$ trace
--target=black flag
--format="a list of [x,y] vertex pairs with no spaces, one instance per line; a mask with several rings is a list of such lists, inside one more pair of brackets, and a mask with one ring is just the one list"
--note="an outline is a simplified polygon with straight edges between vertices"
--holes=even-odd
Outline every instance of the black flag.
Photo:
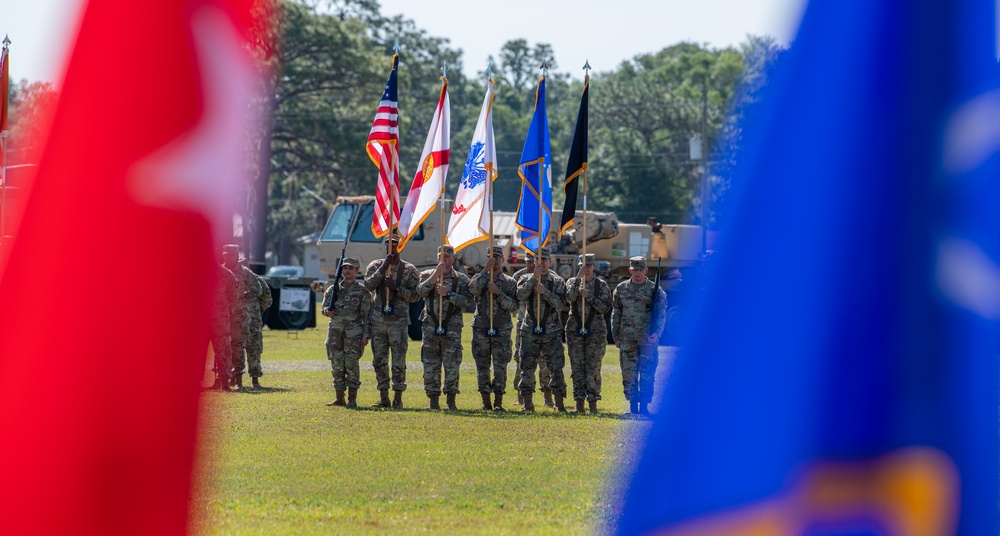
[[573,224],[576,210],[579,177],[587,167],[588,127],[588,106],[589,74],[586,77],[574,135],[569,158],[564,185],[565,201],[561,222],[561,233],[566,231]]

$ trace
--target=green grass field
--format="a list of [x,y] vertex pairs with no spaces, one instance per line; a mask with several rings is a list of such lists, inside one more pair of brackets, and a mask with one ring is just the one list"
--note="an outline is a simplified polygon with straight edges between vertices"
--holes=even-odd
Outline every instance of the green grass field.
[[[624,417],[627,404],[622,394],[617,349],[608,346],[600,415],[556,414],[537,401],[537,414],[481,412],[470,346],[467,317],[458,412],[423,410],[427,403],[419,368],[409,370],[403,410],[368,409],[378,398],[369,347],[362,359],[362,384],[358,411],[324,406],[334,396],[324,347],[325,327],[292,334],[264,329],[264,389],[233,393],[206,392],[202,442],[193,508],[195,532],[206,534],[344,534],[349,533],[574,534],[598,532],[614,514],[623,463],[627,465],[650,421]],[[419,365],[419,342],[410,341],[407,359]],[[510,386],[504,406],[517,411]],[[568,359],[565,374],[569,383]]]

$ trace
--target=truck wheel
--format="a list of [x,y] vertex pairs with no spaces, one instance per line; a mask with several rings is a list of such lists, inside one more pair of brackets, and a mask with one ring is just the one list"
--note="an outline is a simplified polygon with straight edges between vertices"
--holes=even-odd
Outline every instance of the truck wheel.
[[424,300],[422,299],[417,302],[409,304],[410,325],[408,327],[408,334],[411,340],[416,341],[422,341],[422,322],[420,318],[421,313],[424,307]]

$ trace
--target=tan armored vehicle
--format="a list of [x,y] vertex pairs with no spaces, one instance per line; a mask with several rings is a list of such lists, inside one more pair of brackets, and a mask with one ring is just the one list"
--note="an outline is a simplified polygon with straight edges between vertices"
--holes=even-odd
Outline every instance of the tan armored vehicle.
[[[612,212],[587,212],[587,252],[595,254],[598,261],[598,273],[612,285],[628,277],[628,259],[632,256],[646,256],[654,263],[662,258],[662,269],[694,266],[700,259],[701,243],[701,227],[688,225],[662,225],[652,221],[646,224],[621,224]],[[385,256],[384,244],[370,232],[375,200],[373,196],[337,197],[335,207],[318,243],[320,271],[330,277],[334,276],[346,238],[351,234],[347,255],[359,258],[362,265]],[[431,214],[422,224],[416,235],[407,243],[401,253],[401,257],[422,270],[436,265],[436,252],[441,240],[441,210]],[[575,276],[577,255],[582,254],[584,226],[582,212],[578,212],[575,225],[560,237],[553,232],[548,242],[554,253],[553,269],[565,278]],[[518,231],[515,225],[516,214],[511,212],[494,212],[494,242],[507,249],[509,260],[506,269],[510,274],[524,266],[524,252],[519,248]],[[481,270],[487,257],[488,240],[467,246],[456,253],[457,262],[471,274]],[[450,211],[450,201],[443,201],[446,219]]]

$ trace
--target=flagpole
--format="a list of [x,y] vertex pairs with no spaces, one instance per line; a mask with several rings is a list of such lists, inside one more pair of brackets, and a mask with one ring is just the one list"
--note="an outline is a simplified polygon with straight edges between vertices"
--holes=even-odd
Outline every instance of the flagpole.
[[[439,202],[440,225],[439,226],[439,241],[440,247],[438,259],[439,263],[443,262],[445,241],[444,224],[444,199],[442,198]],[[442,330],[443,301],[438,293],[438,328],[437,332],[440,334]],[[439,274],[438,283],[439,285],[443,284],[444,273]]]
[[[492,166],[490,162],[485,163],[486,170],[487,192],[489,203],[489,240],[488,259],[492,259],[494,243],[494,221],[492,189]],[[494,320],[494,302],[493,293],[489,291],[489,323],[490,321],[489,334],[495,335]],[[488,90],[490,90],[492,85],[492,61],[487,66],[487,74]],[[488,282],[493,282],[494,276],[491,268],[489,276]],[[490,104],[490,112],[491,114],[491,102]]]
[[[542,206],[544,201],[541,197],[544,168],[544,155],[539,162],[539,197],[538,223],[536,251],[536,261],[540,267],[542,260],[541,253],[542,245],[542,222],[543,208]],[[541,318],[541,295],[536,292],[536,326]],[[540,275],[538,283],[542,283]]]
[[[586,288],[586,278],[587,232],[587,166],[583,167],[583,209],[582,213],[583,223],[582,229],[583,235],[583,262],[580,266],[584,268],[584,275],[581,282],[581,290]],[[584,320],[586,317],[586,297],[583,296],[581,310],[581,331],[586,330]],[[583,68],[585,71],[585,84],[584,91],[587,91],[587,87],[589,83],[589,74],[590,66],[588,60]]]
[[[8,214],[6,195],[8,178],[6,174],[7,168],[8,137],[9,133],[5,127],[0,134],[0,165],[2,181],[0,181],[0,255],[1,257],[7,245],[5,237],[6,224],[6,218]],[[5,77],[0,85],[4,90],[2,107],[6,110],[8,106],[9,78]],[[3,53],[9,54],[8,46],[12,43],[6,34],[3,42]],[[4,61],[9,63],[9,58],[4,57]]]
[[[390,255],[396,255],[398,252],[396,244],[392,239],[393,238],[395,199],[398,194],[399,155],[398,136],[397,139],[397,146],[394,152],[393,175],[398,178],[394,182],[390,177],[389,194],[389,221],[388,238],[390,246]],[[388,313],[390,306],[390,290],[388,285],[385,285],[385,303],[383,307],[383,313]],[[397,77],[398,75],[398,63],[399,44],[397,39],[394,45],[393,67],[397,69]],[[392,271],[392,264],[389,264],[384,279],[386,281],[391,277]],[[395,196],[392,190],[395,188]]]

